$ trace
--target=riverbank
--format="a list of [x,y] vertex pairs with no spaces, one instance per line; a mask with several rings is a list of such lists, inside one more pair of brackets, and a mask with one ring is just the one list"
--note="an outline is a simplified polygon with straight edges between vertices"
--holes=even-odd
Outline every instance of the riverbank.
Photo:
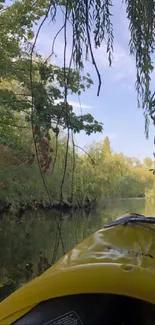
[[98,204],[96,200],[91,200],[87,199],[83,204],[77,204],[79,203],[73,204],[67,201],[60,202],[56,201],[51,204],[52,203],[46,202],[38,202],[37,200],[27,203],[19,202],[21,203],[14,203],[6,201],[0,201],[0,213],[2,214],[8,212],[9,214],[13,214],[22,215],[24,212],[29,211],[35,211],[39,210],[46,211],[54,210],[63,211],[75,210],[82,209],[87,210],[85,209],[90,209]]
[[[44,211],[53,211],[68,212],[72,210],[81,210],[85,211],[86,210],[90,210],[97,207],[98,206],[108,206],[113,202],[119,203],[120,201],[124,201],[124,202],[128,201],[139,200],[144,200],[148,198],[144,197],[131,197],[127,198],[117,197],[109,197],[107,198],[103,198],[99,200],[93,199],[95,200],[89,200],[88,198],[81,204],[82,203],[77,203],[73,204],[68,201],[67,200],[62,202],[58,201],[54,201],[52,204],[46,201],[47,202],[45,202],[34,200],[31,202],[18,202],[18,203],[0,200],[0,214],[2,215],[6,213],[10,215],[15,215],[18,217],[22,216],[25,213],[29,211],[31,212]],[[2,218],[0,215],[0,219]]]

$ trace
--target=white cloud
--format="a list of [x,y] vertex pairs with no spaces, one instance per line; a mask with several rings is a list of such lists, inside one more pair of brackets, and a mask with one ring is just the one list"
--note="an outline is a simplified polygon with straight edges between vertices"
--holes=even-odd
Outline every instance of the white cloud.
[[75,143],[84,149],[88,149],[88,147],[96,143],[98,143],[104,140],[104,139],[107,135],[113,147],[113,140],[114,142],[117,137],[118,139],[118,135],[114,133],[106,133],[104,132],[96,134],[92,134],[89,136],[85,135],[84,131],[80,132],[80,134],[76,134],[74,137]]
[[[117,25],[116,27],[118,27],[119,31],[119,36],[120,34],[122,39],[123,37],[125,41],[129,42],[130,36],[129,25],[129,21],[127,17],[126,6],[125,1],[119,0],[113,0],[113,11],[114,25],[118,24]],[[115,28],[114,29],[115,31]]]
[[69,104],[73,106],[73,108],[86,109],[91,109],[92,107],[92,106],[80,103],[80,102],[73,101],[69,101]]
[[115,48],[116,50],[114,54],[114,68],[120,71],[120,75],[118,79],[120,80],[121,79],[127,77],[134,78],[135,76],[135,62],[133,57],[122,47],[117,44]]
[[[41,54],[47,58],[51,55],[50,59],[51,63],[61,66],[64,64],[64,47],[62,44],[64,43],[59,40],[57,40],[55,45],[54,54],[53,53],[51,57],[52,49],[53,38],[51,35],[44,33],[42,33],[38,39],[37,44],[37,49]],[[71,56],[71,48],[68,44],[66,51],[66,65],[69,65]]]
[[[69,101],[71,100],[68,101],[69,105],[70,105],[74,108],[72,109],[77,112],[78,109],[82,111],[82,113],[84,112],[88,112],[91,108],[92,110],[92,106],[85,104],[79,102],[81,101]],[[60,100],[56,100],[55,103],[57,104],[63,101]]]
[[96,134],[96,141],[101,141],[106,137],[108,137],[110,141],[116,140],[115,139],[119,136],[115,133],[109,133],[111,132],[107,133],[106,134],[103,130],[103,132],[98,134],[97,136]]
[[112,66],[113,67],[109,68],[108,63],[108,58],[106,52],[106,46],[101,46],[101,47],[95,54],[96,60],[100,68],[105,70],[102,72],[106,71],[112,79],[113,82],[117,82],[122,81],[127,79],[134,80],[135,76],[135,65],[134,58],[129,54],[125,48],[116,42],[115,41],[114,48],[113,59]]
[[110,133],[105,135],[109,138],[110,142],[112,140],[114,140],[119,136],[115,133]]

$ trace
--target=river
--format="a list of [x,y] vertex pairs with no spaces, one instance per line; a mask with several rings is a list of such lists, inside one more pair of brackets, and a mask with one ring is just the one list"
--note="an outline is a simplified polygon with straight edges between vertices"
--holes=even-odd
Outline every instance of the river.
[[[146,215],[155,216],[155,204],[149,204],[143,199],[116,199],[103,202],[96,208],[88,212],[81,211],[60,213],[55,211],[46,212],[40,211],[33,211],[25,213],[22,217],[4,215],[0,220],[0,299],[2,299],[20,285],[40,274],[50,266],[57,259],[63,254],[63,247],[66,252],[92,233],[101,228],[107,223],[128,212],[135,212]],[[57,225],[54,218],[59,216],[62,221],[61,226],[61,237],[57,236]]]

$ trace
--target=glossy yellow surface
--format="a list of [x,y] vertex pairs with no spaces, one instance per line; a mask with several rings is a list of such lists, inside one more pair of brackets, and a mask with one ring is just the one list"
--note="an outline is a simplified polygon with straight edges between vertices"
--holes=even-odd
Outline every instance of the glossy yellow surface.
[[89,293],[109,293],[126,295],[144,300],[155,304],[155,226],[146,224],[132,224],[132,226],[115,226],[111,228],[103,229],[95,233],[76,247],[63,257],[53,266],[40,276],[25,285],[0,303],[0,324],[10,324],[42,301],[55,297],[74,294]]

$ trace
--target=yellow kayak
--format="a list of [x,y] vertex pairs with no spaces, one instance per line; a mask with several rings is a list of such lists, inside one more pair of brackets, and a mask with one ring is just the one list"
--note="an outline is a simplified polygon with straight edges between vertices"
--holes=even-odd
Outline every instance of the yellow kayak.
[[155,218],[147,217],[135,214],[129,214],[118,219],[95,233],[78,245],[40,276],[26,284],[12,294],[0,303],[0,324],[28,325],[93,325],[97,324],[112,325],[144,325],[142,324],[151,325],[155,324]]

